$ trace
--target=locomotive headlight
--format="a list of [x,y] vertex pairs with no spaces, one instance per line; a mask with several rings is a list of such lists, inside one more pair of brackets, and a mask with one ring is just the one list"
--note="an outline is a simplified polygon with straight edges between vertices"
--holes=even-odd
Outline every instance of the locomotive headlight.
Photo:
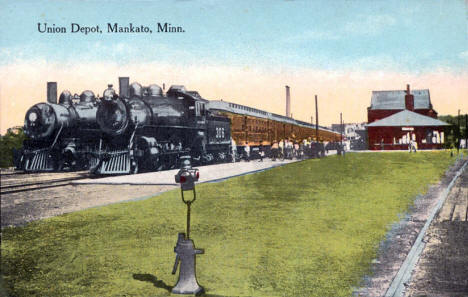
[[28,117],[29,121],[31,122],[35,122],[37,120],[38,116],[36,112],[31,112]]

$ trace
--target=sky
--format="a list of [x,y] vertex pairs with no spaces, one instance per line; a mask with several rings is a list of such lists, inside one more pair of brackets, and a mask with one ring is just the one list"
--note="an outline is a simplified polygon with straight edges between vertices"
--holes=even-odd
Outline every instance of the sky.
[[[315,114],[314,95],[319,98],[319,120],[322,125],[337,123],[341,111],[345,122],[365,122],[372,90],[393,90],[404,89],[408,83],[414,89],[429,89],[434,108],[441,114],[468,113],[468,2],[460,0],[442,1],[242,1],[120,1],[116,0],[96,1],[26,1],[0,0],[0,126],[0,133],[13,126],[22,125],[26,111],[32,105],[46,100],[46,81],[57,81],[59,91],[66,89],[79,94],[87,88],[100,95],[110,82],[117,86],[118,76],[126,76],[145,85],[156,83],[160,85],[182,84],[191,90],[196,90],[207,99],[232,101],[281,114],[285,112],[285,84],[291,87],[292,113],[295,118],[307,121]],[[123,26],[147,26],[153,33],[108,33],[108,23]],[[71,33],[71,23],[86,27],[100,26],[102,33]],[[178,33],[157,33],[157,23],[180,27],[185,31]],[[37,24],[66,28],[66,33],[39,33]]]

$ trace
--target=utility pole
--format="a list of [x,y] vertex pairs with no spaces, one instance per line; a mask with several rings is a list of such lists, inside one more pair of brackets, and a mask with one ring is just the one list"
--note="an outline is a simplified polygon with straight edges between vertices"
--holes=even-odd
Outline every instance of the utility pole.
[[468,149],[468,114],[465,114],[465,149]]
[[316,141],[317,143],[319,139],[318,136],[318,110],[317,95],[315,95],[315,99],[316,115]]
[[343,142],[342,144],[343,140],[343,126],[342,117],[342,113],[340,113],[340,144],[342,148]]
[[457,116],[458,122],[458,127],[457,144],[457,155],[459,152],[461,141],[461,135],[460,118],[460,109],[458,109],[458,118]]

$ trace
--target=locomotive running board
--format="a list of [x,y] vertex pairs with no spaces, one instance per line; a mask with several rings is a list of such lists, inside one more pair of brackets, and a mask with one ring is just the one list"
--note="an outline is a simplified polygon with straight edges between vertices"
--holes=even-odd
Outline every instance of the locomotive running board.
[[28,172],[48,171],[52,171],[54,170],[53,161],[49,154],[49,150],[40,150],[42,151],[38,151],[27,154],[30,155],[26,157],[24,169]]
[[97,167],[95,173],[100,174],[126,174],[130,173],[130,156],[128,151],[119,152],[112,152],[110,158],[103,159]]

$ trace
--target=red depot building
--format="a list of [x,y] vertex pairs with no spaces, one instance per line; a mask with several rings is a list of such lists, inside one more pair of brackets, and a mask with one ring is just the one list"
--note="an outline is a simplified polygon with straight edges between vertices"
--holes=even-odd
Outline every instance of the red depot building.
[[437,119],[437,113],[431,106],[429,90],[415,90],[411,91],[408,84],[406,91],[401,90],[387,91],[372,91],[371,105],[368,109],[368,144],[370,150],[400,150],[408,149],[408,145],[410,141],[416,144],[416,149],[441,149],[445,140],[444,129],[448,124]]

